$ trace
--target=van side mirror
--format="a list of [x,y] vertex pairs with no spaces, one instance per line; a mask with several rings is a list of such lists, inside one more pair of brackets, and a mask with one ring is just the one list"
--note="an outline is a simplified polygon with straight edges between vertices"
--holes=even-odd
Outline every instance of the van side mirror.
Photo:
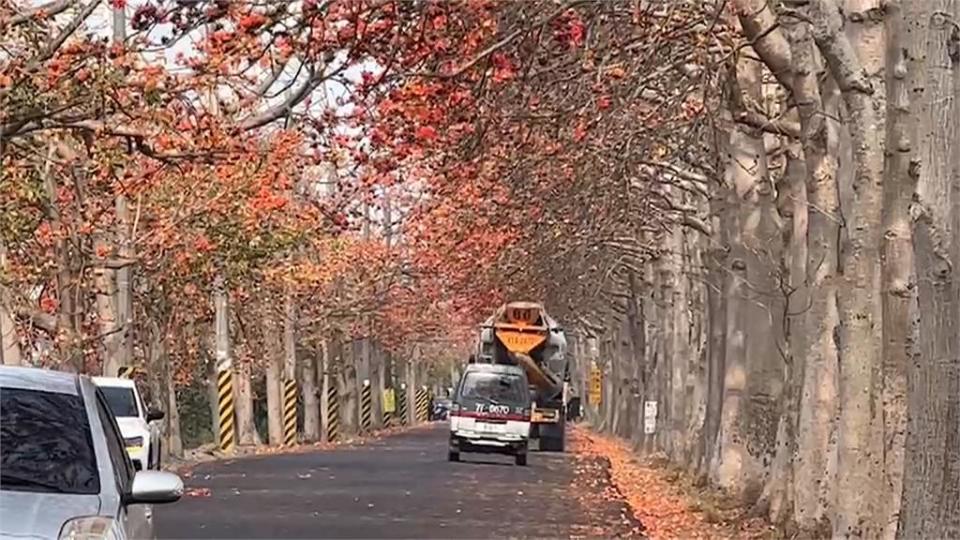
[[146,419],[147,423],[155,420],[159,420],[164,419],[165,415],[164,411],[157,409],[150,408],[147,412]]

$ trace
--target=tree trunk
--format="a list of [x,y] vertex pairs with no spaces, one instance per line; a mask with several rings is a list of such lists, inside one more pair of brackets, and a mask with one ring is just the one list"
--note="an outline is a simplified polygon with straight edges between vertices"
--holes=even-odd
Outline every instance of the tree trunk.
[[251,367],[248,362],[242,362],[239,371],[235,372],[234,383],[236,402],[235,408],[238,444],[248,446],[259,446],[261,442],[260,437],[257,431],[254,418],[253,397],[251,379]]
[[623,317],[618,326],[618,348],[617,352],[620,364],[620,380],[622,385],[619,403],[621,418],[619,424],[619,436],[627,440],[632,440],[636,428],[635,413],[636,409],[634,397],[635,384],[633,380],[635,374],[634,369],[635,362],[633,356],[629,317]]
[[383,366],[384,354],[376,342],[371,342],[370,382],[371,400],[371,419],[373,428],[376,429],[383,426],[382,400],[383,382]]
[[0,348],[0,362],[4,365],[22,365],[22,354],[18,334],[15,327],[11,311],[8,307],[10,304],[8,296],[4,290],[0,292],[0,337],[2,337],[2,348]]
[[603,414],[600,429],[612,433],[614,425],[614,419],[617,400],[616,392],[617,386],[615,380],[618,375],[615,363],[614,351],[610,339],[608,328],[606,334],[601,337],[601,356],[603,359],[601,366],[603,373],[603,397],[601,407]]
[[907,27],[901,1],[891,1],[887,3],[888,15],[887,24],[888,42],[885,71],[887,78],[887,114],[885,179],[883,186],[883,230],[881,259],[883,287],[882,302],[883,333],[882,354],[882,409],[884,472],[879,518],[883,538],[895,539],[898,524],[902,491],[904,444],[906,432],[906,389],[907,367],[915,358],[916,331],[915,320],[916,291],[909,207],[916,187],[916,178],[910,164],[916,136],[916,116],[910,112],[910,90],[918,84],[916,64],[913,60],[921,50],[921,43],[912,34],[914,29]]
[[215,361],[208,361],[206,368],[206,384],[208,401],[212,422],[212,435],[213,441],[219,449],[220,443],[219,406],[219,399],[218,378]]
[[[116,274],[116,283],[117,293],[116,297],[117,321],[120,332],[118,338],[118,361],[120,366],[132,366],[134,361],[134,332],[133,293],[132,289],[133,269],[130,265],[117,269]],[[130,231],[131,222],[126,196],[121,193],[117,195],[116,199],[118,254],[121,258],[134,259],[134,252],[131,244]]]
[[[626,321],[630,345],[632,383],[631,388],[632,394],[630,398],[633,403],[632,428],[632,443],[636,447],[643,443],[643,398],[645,385],[644,374],[646,360],[645,325],[643,303],[636,274],[633,269],[628,269],[628,281],[629,295],[627,300]],[[581,340],[577,339],[575,357],[579,359],[584,354]],[[581,397],[586,392],[581,392]]]
[[[658,284],[658,279],[654,269],[655,263],[645,264],[644,273],[644,289],[649,292],[643,295],[644,328],[646,349],[644,354],[645,362],[643,379],[644,383],[642,399],[645,407],[647,402],[658,402],[660,389],[659,380],[660,367],[662,356],[662,335],[661,328],[663,317],[663,306],[662,291]],[[655,430],[652,434],[645,433],[643,439],[643,452],[652,453],[658,449],[663,424],[662,419],[663,409],[658,405]],[[591,348],[591,353],[595,358],[596,352]]]
[[[146,340],[147,380],[150,392],[148,404],[165,411],[168,406],[167,398],[165,365],[166,359],[160,322],[154,318],[148,322]],[[214,421],[216,422],[216,415],[214,411]]]
[[339,395],[341,403],[340,412],[340,420],[341,430],[345,433],[356,434],[359,428],[358,415],[359,409],[358,376],[353,344],[344,342],[339,333],[335,343],[337,350],[337,358],[340,369],[338,375],[340,385],[339,390]]
[[[96,292],[96,300],[98,328],[98,337],[101,343],[102,375],[108,377],[116,377],[121,366],[121,329],[118,323],[115,272],[101,265],[94,270],[94,281]],[[108,246],[101,238],[94,242],[98,252],[109,250]]]
[[[120,366],[132,366],[134,361],[133,296],[132,284],[133,274],[133,267],[128,265],[116,270],[116,284],[117,292],[116,299],[117,321],[120,332],[118,338],[118,356],[117,360]],[[131,240],[132,233],[131,226],[131,218],[127,198],[122,185],[115,198],[115,208],[117,219],[116,228],[118,255],[122,258],[132,260],[134,256],[134,251]],[[123,44],[126,38],[126,23],[125,8],[121,5],[113,5],[113,38],[115,43]],[[179,420],[177,420],[177,446],[182,446],[179,442]]]
[[[762,273],[766,270],[759,245],[762,241],[758,228],[764,216],[760,202],[763,188],[762,182],[766,175],[766,156],[763,140],[735,126],[730,129],[725,177],[729,200],[729,214],[723,226],[730,228],[727,236],[730,240],[730,281],[726,296],[727,312],[727,343],[722,411],[718,437],[719,450],[713,470],[713,477],[718,484],[734,493],[738,499],[750,499],[759,494],[761,471],[751,454],[751,447],[762,441],[753,421],[758,419],[750,400],[751,392],[761,387],[750,382],[750,376],[762,377],[762,373],[750,374],[750,366],[770,361],[769,341],[776,331],[770,313],[763,310],[764,299],[758,297],[771,292]],[[761,64],[741,56],[731,77],[730,100],[751,99],[759,103]],[[764,399],[761,408],[765,410],[767,403]]]
[[660,446],[672,459],[676,456],[677,435],[675,431],[673,406],[674,401],[673,390],[676,375],[674,371],[676,348],[676,281],[674,244],[671,233],[667,233],[666,245],[657,262],[655,271],[660,292],[660,310],[661,322],[658,330],[661,347],[661,352],[657,376],[658,392],[658,412],[662,419],[658,426]]
[[303,405],[303,441],[308,442],[314,442],[320,440],[321,431],[320,416],[320,404],[318,390],[318,374],[316,354],[305,354],[301,361],[300,385],[301,395],[301,401]]
[[781,214],[786,218],[784,239],[788,248],[784,260],[784,267],[788,274],[790,294],[786,297],[788,304],[787,314],[795,314],[787,318],[785,339],[787,344],[784,356],[783,375],[784,388],[776,434],[776,450],[768,479],[756,510],[766,510],[772,523],[783,524],[792,521],[794,513],[794,471],[792,462],[797,451],[797,431],[802,383],[802,362],[798,357],[803,354],[806,343],[801,315],[808,305],[808,296],[805,289],[807,246],[807,211],[806,182],[807,170],[799,144],[792,144],[786,152],[787,161],[782,185],[778,187],[778,205]]
[[898,537],[905,538],[960,538],[960,345],[957,340],[960,333],[960,240],[957,235],[960,225],[960,70],[957,24],[960,20],[960,1],[942,0],[920,2],[903,4],[910,12],[906,22],[920,50],[908,48],[908,53],[916,60],[923,80],[912,89],[918,112],[918,136],[913,172],[919,172],[915,197],[913,234],[917,281],[919,322],[918,361],[909,365],[907,431],[904,461],[903,492]]
[[281,374],[283,366],[283,347],[280,328],[277,323],[276,316],[270,308],[266,307],[263,316],[263,347],[266,357],[267,365],[265,382],[266,386],[268,433],[269,445],[274,446],[279,446],[283,444],[282,404],[282,397]]
[[669,327],[665,336],[670,344],[670,351],[667,357],[670,367],[669,403],[671,454],[675,462],[682,463],[686,450],[685,431],[687,419],[686,409],[688,402],[686,391],[686,382],[689,359],[689,338],[690,322],[688,314],[686,280],[682,273],[682,267],[684,255],[684,235],[681,227],[676,227],[669,235],[668,252],[664,258],[665,268],[664,281],[670,293],[668,308]]
[[165,366],[164,372],[165,406],[165,416],[163,420],[165,441],[163,447],[167,455],[179,458],[183,458],[183,448],[180,419],[174,374],[175,366],[171,365],[164,346],[163,362]]
[[[19,338],[15,325],[13,314],[12,300],[6,287],[0,284],[0,364],[7,365],[22,365],[22,356]],[[0,238],[0,275],[5,274],[8,268],[6,244]]]
[[[377,381],[375,388],[376,395],[375,396],[377,405],[379,412],[381,425],[383,425],[384,412],[383,393],[388,388],[392,388],[392,377],[391,373],[392,367],[391,363],[390,353],[380,348],[379,359],[379,365]],[[395,410],[391,415],[396,416]]]
[[837,444],[836,513],[833,530],[836,537],[876,537],[881,531],[878,514],[879,494],[882,490],[883,443],[879,414],[882,359],[882,312],[879,261],[884,153],[884,88],[882,78],[885,35],[884,27],[875,15],[884,13],[877,0],[847,0],[844,5],[848,35],[842,33],[844,22],[835,3],[822,0],[814,3],[814,38],[840,88],[850,116],[848,124],[853,148],[854,181],[850,208],[843,209],[849,239],[839,262],[844,285],[839,291],[837,302],[840,320],[839,387],[839,426]]
[[283,329],[283,354],[282,361],[283,373],[282,379],[297,382],[297,354],[296,339],[297,335],[296,331],[297,325],[297,307],[295,299],[291,291],[287,290],[284,296]]
[[412,426],[417,424],[416,405],[416,393],[418,381],[416,375],[416,363],[419,359],[419,348],[415,345],[413,354],[411,358],[406,361],[406,375],[405,379],[406,385],[406,392],[408,419],[408,425]]
[[836,92],[821,94],[814,42],[806,24],[792,26],[789,32],[795,76],[792,88],[798,104],[801,128],[801,139],[806,167],[806,232],[801,232],[801,214],[794,214],[794,234],[806,236],[806,255],[796,252],[791,268],[791,283],[797,288],[790,300],[790,312],[796,315],[790,323],[790,350],[795,366],[794,373],[800,380],[799,417],[793,475],[794,518],[801,529],[812,531],[821,524],[833,502],[834,449],[836,422],[837,333],[839,321],[836,304],[836,280],[840,215],[837,176],[838,125],[831,119],[838,116]]
[[[689,343],[685,392],[687,403],[686,409],[687,423],[684,435],[684,462],[688,470],[696,472],[700,469],[704,455],[704,435],[707,406],[707,385],[708,341],[706,289],[703,283],[705,277],[703,253],[707,238],[699,233],[691,231],[684,231],[684,260],[681,277],[686,296],[689,300],[689,308],[685,308],[689,322],[689,328],[687,332]],[[699,201],[698,205],[705,214],[709,212],[705,201]]]
[[726,292],[731,285],[727,270],[727,252],[726,248],[729,244],[729,228],[725,226],[728,204],[720,197],[714,197],[710,202],[711,212],[714,216],[712,225],[714,230],[719,231],[719,244],[710,248],[707,253],[707,268],[706,293],[709,341],[707,347],[707,389],[703,444],[703,457],[700,475],[709,475],[712,465],[717,458],[717,437],[719,432],[724,394],[725,366],[725,356],[727,348],[727,317]]
[[620,353],[620,332],[617,331],[617,323],[613,319],[607,327],[607,332],[610,337],[607,347],[607,356],[610,360],[610,391],[612,395],[610,399],[610,422],[609,427],[611,435],[620,435],[620,422],[622,418],[623,392],[623,357]]

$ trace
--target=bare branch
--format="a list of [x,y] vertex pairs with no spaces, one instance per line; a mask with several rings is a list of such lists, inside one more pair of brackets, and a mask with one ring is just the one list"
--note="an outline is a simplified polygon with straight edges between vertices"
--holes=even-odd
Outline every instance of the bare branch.
[[100,0],[91,0],[70,22],[61,32],[58,36],[53,39],[47,47],[43,49],[38,57],[33,59],[32,63],[40,63],[52,57],[61,46],[92,13],[100,3]]
[[42,14],[45,18],[49,18],[59,14],[76,4],[78,0],[55,0],[36,7],[24,10],[8,19],[5,24],[0,21],[0,27],[9,26],[16,26],[35,19]]

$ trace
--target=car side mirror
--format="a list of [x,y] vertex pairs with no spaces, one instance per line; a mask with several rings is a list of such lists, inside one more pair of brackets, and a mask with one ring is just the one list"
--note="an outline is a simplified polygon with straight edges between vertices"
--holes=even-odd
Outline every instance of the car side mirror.
[[184,489],[183,482],[178,475],[169,472],[144,470],[136,472],[133,479],[131,490],[125,501],[128,504],[159,504],[176,502],[182,497]]
[[159,420],[164,419],[165,415],[164,411],[158,409],[154,409],[150,408],[152,409],[148,409],[146,417],[147,423],[155,420]]

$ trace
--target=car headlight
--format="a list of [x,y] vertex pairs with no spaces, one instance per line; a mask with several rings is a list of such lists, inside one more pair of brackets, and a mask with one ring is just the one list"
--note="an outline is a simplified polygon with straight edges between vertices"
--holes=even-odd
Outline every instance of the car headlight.
[[60,540],[121,540],[124,536],[116,520],[110,517],[100,516],[91,516],[72,519],[66,522],[62,528],[59,537]]
[[144,439],[141,435],[137,437],[125,438],[124,441],[126,447],[142,447],[143,445]]

